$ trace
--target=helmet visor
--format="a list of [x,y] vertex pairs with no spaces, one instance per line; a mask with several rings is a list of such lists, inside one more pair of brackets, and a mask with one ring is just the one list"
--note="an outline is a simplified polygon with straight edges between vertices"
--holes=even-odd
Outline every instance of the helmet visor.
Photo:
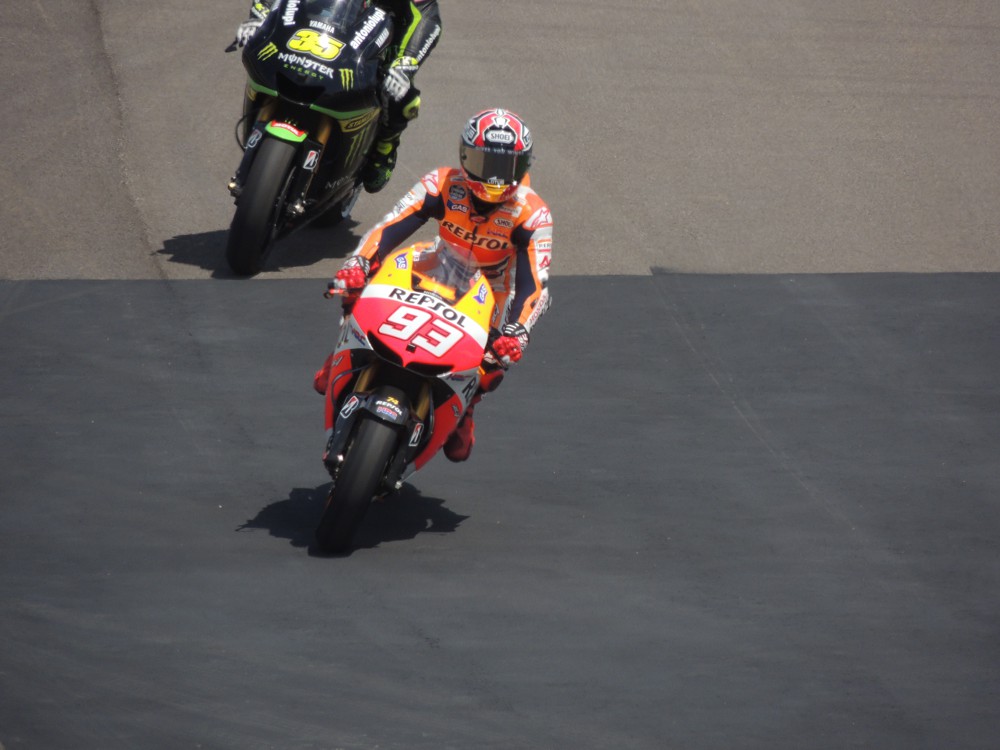
[[467,147],[463,142],[461,152],[462,165],[470,178],[476,181],[490,184],[509,185],[520,182],[528,170],[531,160],[531,152],[517,152]]

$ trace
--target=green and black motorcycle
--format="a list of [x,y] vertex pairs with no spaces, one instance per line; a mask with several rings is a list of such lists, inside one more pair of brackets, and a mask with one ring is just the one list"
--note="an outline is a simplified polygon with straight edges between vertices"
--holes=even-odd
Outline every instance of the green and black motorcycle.
[[372,6],[370,0],[287,0],[277,6],[243,50],[242,60],[248,74],[245,110],[236,135],[245,153],[228,187],[237,205],[227,239],[226,258],[233,273],[249,277],[261,271],[276,240],[317,219],[330,226],[348,217],[362,189],[359,174],[376,134],[382,109],[379,74],[392,37],[392,19],[384,10]]

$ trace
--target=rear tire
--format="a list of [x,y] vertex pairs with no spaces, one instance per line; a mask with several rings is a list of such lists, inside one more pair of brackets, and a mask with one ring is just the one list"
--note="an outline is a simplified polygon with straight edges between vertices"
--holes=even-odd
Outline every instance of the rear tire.
[[373,498],[380,488],[387,466],[393,455],[399,439],[399,433],[386,423],[362,416],[359,420],[352,443],[347,452],[334,487],[328,496],[326,506],[315,534],[318,548],[325,553],[340,554],[348,551],[355,532],[367,512]]
[[272,138],[266,138],[260,146],[260,151],[253,162],[238,201],[236,211],[229,230],[226,252],[227,262],[234,273],[241,276],[253,276],[261,271],[277,234],[278,214],[282,207],[289,172],[297,150],[292,144]]

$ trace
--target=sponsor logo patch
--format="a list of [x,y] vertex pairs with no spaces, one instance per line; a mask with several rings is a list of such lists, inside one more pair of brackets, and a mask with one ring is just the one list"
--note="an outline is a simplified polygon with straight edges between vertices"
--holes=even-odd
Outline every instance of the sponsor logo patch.
[[346,120],[338,120],[342,132],[347,133],[359,131],[372,122],[379,114],[379,109],[373,109],[362,115]]
[[552,219],[551,214],[548,208],[543,207],[537,210],[528,220],[525,225],[526,229],[533,231],[544,226],[552,226]]
[[424,176],[421,181],[428,193],[435,195],[440,194],[440,187],[437,172],[433,172]]
[[350,43],[350,47],[356,51],[366,41],[369,36],[379,25],[385,17],[385,11],[377,7],[370,17],[356,33]]
[[440,225],[455,237],[473,247],[478,247],[496,251],[509,249],[510,245],[505,239],[501,239],[485,236],[481,236],[449,221],[445,221]]
[[397,421],[401,419],[403,415],[402,409],[396,404],[381,400],[376,403],[376,413],[386,417],[394,421]]
[[512,132],[493,130],[487,132],[484,136],[485,140],[491,143],[504,144],[504,145],[513,143],[516,137]]
[[340,417],[347,418],[356,410],[360,403],[359,399],[356,396],[352,396],[344,405],[340,411]]
[[270,122],[269,126],[274,129],[284,130],[292,134],[297,137],[301,137],[307,134],[305,131],[300,130],[289,124],[275,120]]

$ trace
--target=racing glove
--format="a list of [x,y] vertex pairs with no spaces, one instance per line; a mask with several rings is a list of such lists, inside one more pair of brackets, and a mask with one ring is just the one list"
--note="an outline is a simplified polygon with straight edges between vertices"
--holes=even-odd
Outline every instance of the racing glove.
[[238,47],[242,47],[246,46],[262,24],[264,20],[256,18],[252,18],[239,25],[236,32],[236,37],[233,43]]
[[524,326],[519,323],[510,323],[503,326],[501,330],[501,336],[493,341],[492,350],[495,356],[506,366],[513,362],[518,362],[522,358],[524,350],[527,346],[530,337]]
[[411,57],[400,57],[393,61],[383,81],[382,88],[387,97],[393,101],[399,102],[405,97],[412,85],[412,79],[418,68],[418,61]]
[[371,268],[369,260],[363,257],[355,255],[347,259],[340,270],[336,274],[334,279],[329,285],[330,290],[337,293],[346,295],[345,304],[348,299],[352,301],[356,299],[367,283]]

